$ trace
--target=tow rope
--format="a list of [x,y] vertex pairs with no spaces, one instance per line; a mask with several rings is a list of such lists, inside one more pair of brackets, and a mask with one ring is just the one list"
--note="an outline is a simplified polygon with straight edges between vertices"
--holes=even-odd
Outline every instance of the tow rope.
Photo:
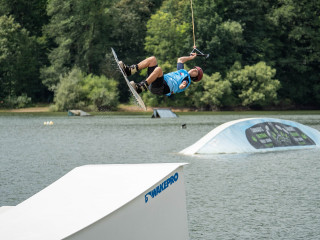
[[200,51],[200,50],[196,48],[195,37],[195,27],[194,20],[193,7],[192,0],[190,0],[191,2],[191,10],[192,18],[193,34],[193,42],[194,44],[193,49],[190,54],[190,55],[195,52],[198,55],[196,56],[201,56],[207,58],[209,57],[209,54],[205,54]]

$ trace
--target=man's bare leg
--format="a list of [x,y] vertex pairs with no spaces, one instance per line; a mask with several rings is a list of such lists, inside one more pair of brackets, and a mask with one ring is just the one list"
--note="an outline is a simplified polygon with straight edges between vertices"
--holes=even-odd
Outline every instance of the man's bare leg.
[[148,67],[153,67],[157,65],[157,61],[156,57],[152,56],[153,57],[150,57],[144,60],[137,64],[138,65],[138,69],[141,70]]
[[135,83],[134,81],[130,81],[130,84],[134,87],[137,92],[138,93],[142,93],[140,92],[146,91],[148,90],[148,86],[153,83],[156,79],[162,76],[163,76],[163,72],[161,68],[160,67],[156,67],[153,72],[149,75],[147,79],[142,81],[139,83]]
[[146,81],[148,84],[149,86],[152,83],[158,78],[162,76],[163,76],[163,72],[161,68],[160,67],[156,67],[154,70],[149,76],[146,80]]
[[[152,57],[147,58],[135,65],[129,66],[131,67],[126,66],[123,62],[119,62],[120,66],[122,67],[128,76],[132,75],[138,71],[149,67],[153,67],[157,66],[157,61],[156,57],[152,56]],[[147,90],[149,85],[153,82],[158,78],[162,76],[163,76],[163,72],[161,68],[160,67],[156,67],[146,80],[142,81],[139,83],[135,83],[134,81],[130,81],[130,83],[135,89],[138,93],[140,93]]]

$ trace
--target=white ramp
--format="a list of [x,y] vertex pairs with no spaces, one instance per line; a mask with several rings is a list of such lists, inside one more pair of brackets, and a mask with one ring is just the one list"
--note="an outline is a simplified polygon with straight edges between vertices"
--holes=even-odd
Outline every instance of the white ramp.
[[178,116],[173,112],[170,110],[172,109],[154,109],[153,113],[152,118],[175,118]]
[[3,206],[1,207],[0,208],[0,214],[4,213],[4,212],[9,210],[15,207],[13,206]]
[[167,239],[184,240],[188,239],[186,206],[183,171],[183,163],[158,164],[89,165],[76,168],[43,190],[16,206],[0,214],[0,239],[30,239],[34,240],[67,239],[79,239],[142,240],[160,240]]
[[320,132],[310,127],[292,121],[270,118],[251,118],[249,119],[242,119],[228,122],[217,127],[191,146],[179,152],[187,155],[198,154],[234,153],[271,151],[319,147],[320,145]]
[[90,114],[81,110],[68,110],[68,116],[91,116]]

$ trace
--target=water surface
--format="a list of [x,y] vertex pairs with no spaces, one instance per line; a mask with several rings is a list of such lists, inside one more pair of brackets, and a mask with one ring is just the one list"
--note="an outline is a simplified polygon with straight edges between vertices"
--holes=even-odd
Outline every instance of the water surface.
[[[131,115],[80,117],[54,116],[45,115],[0,115],[0,205],[16,205],[47,186],[77,166],[88,164],[137,163],[168,162],[185,162],[189,163],[184,169],[186,184],[187,205],[190,239],[320,239],[320,150],[314,149],[297,151],[274,152],[255,154],[226,154],[206,156],[185,156],[177,153],[195,142],[218,125],[233,120],[250,117],[261,117],[257,115],[182,115],[174,119],[152,119],[146,115]],[[320,115],[263,115],[267,117],[273,117],[295,121],[320,130]],[[53,126],[45,126],[44,121],[53,121]],[[187,124],[186,130],[181,128],[181,124]]]

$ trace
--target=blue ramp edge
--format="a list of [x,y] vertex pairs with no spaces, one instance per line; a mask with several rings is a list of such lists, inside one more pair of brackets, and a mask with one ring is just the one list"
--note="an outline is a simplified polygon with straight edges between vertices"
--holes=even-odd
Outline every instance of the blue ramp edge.
[[235,153],[254,152],[260,152],[281,150],[285,150],[320,147],[320,132],[317,130],[299,123],[287,120],[271,118],[252,118],[248,119],[242,119],[229,122],[221,125],[214,129],[194,144],[179,153],[190,155],[195,154]]

